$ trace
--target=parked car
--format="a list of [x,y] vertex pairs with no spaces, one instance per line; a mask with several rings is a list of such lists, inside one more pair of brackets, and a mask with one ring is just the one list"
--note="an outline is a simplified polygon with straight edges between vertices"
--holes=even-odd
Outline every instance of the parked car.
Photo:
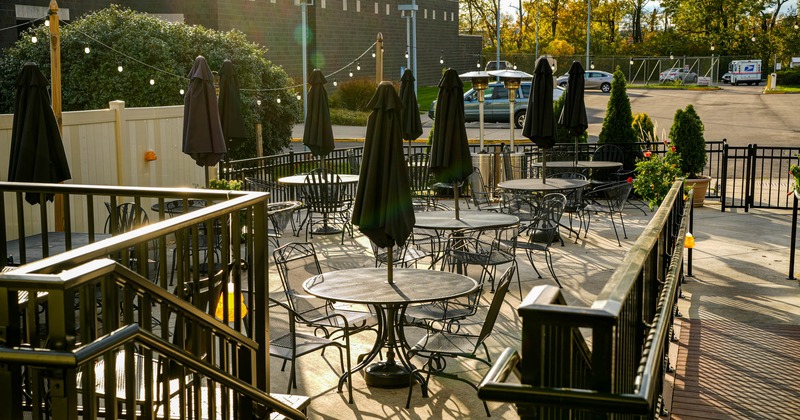
[[721,76],[721,81],[724,83],[730,83],[731,81],[731,75],[728,71]]
[[[508,90],[504,87],[502,83],[492,82],[484,92],[484,118],[485,122],[509,122],[509,107]],[[523,81],[517,91],[514,106],[514,124],[516,128],[523,128],[530,93],[532,85],[531,81]],[[479,122],[479,103],[476,90],[471,89],[464,94],[465,116],[465,122]],[[553,101],[558,99],[564,94],[564,89],[560,87],[556,87],[553,91]],[[435,113],[436,101],[433,101],[429,110],[428,115],[431,119],[435,118]]]
[[[585,84],[585,89],[599,89],[603,92],[606,93],[610,92],[613,79],[613,74],[602,71],[590,70],[585,72],[584,76]],[[557,85],[566,89],[568,82],[568,73],[567,73],[557,78]]]
[[490,61],[486,63],[485,70],[486,71],[502,70],[509,69],[513,68],[513,64],[508,61],[499,61],[499,62],[495,60],[496,61]]
[[680,80],[684,83],[696,83],[698,77],[697,73],[689,71],[684,68],[672,68],[659,73],[659,82],[672,82],[676,80]]

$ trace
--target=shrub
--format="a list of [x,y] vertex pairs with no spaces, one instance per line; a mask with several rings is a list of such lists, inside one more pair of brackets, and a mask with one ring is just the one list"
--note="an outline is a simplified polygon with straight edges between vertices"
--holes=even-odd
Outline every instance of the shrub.
[[[61,27],[62,105],[64,112],[107,108],[110,101],[123,99],[128,107],[146,107],[183,104],[180,90],[188,87],[187,75],[197,55],[204,55],[212,70],[218,70],[226,58],[235,64],[241,90],[242,110],[249,139],[228,153],[231,159],[255,156],[255,125],[261,120],[265,153],[273,153],[288,145],[293,126],[301,117],[301,104],[294,99],[295,93],[286,88],[292,84],[284,70],[265,59],[266,49],[248,41],[243,33],[236,30],[224,33],[199,26],[165,22],[150,15],[114,5],[107,8],[85,15]],[[4,50],[0,62],[0,113],[13,113],[16,77],[25,61],[37,62],[43,74],[50,75],[49,28],[42,24],[29,28],[15,45]],[[32,34],[46,42],[30,43]],[[256,103],[257,99],[263,100],[260,108]],[[86,47],[90,48],[90,54],[83,52]],[[125,71],[116,70],[121,65]],[[113,46],[113,51],[104,45]]]
[[669,136],[681,157],[681,173],[690,179],[697,178],[701,175],[704,169],[707,159],[704,136],[703,137],[704,127],[693,106],[690,103],[685,110],[677,109]]
[[367,124],[370,113],[366,112],[349,110],[338,108],[330,108],[331,123],[334,125],[359,126],[366,126]]
[[783,86],[800,86],[800,68],[795,68],[793,69],[788,69],[776,72],[777,76],[777,81],[778,85]]
[[655,131],[655,125],[653,121],[647,113],[642,112],[634,115],[632,126],[637,136],[637,140],[641,142],[646,142],[656,140]]
[[635,178],[633,181],[633,188],[636,193],[643,201],[647,203],[649,208],[653,209],[661,203],[669,191],[675,179],[681,175],[681,155],[675,151],[675,146],[670,146],[663,157],[649,151],[646,151],[643,159],[636,163],[635,174]]
[[637,142],[637,136],[632,126],[633,119],[630,102],[626,92],[626,82],[625,77],[619,66],[614,73],[611,91],[607,107],[607,111],[598,140],[598,144],[613,143],[619,145],[626,152],[625,155],[624,169],[633,169],[635,165],[635,156],[634,149],[632,145]]
[[357,78],[338,83],[338,90],[331,95],[331,101],[332,107],[345,109],[355,111],[369,111],[367,106],[378,86],[374,79],[364,78]]

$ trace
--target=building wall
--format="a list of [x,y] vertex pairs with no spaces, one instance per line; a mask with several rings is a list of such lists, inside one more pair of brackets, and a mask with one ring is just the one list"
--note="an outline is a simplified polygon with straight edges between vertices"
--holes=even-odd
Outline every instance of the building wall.
[[[375,78],[375,62],[370,49],[360,61],[361,71],[356,70],[356,64],[348,65],[372,45],[380,31],[384,36],[384,80],[399,80],[402,67],[406,66],[406,19],[398,9],[399,4],[410,4],[410,0],[313,0],[314,5],[307,7],[308,41],[308,71],[319,67],[326,75],[342,69],[335,77],[339,81],[346,80],[351,67],[355,77]],[[250,40],[267,48],[267,58],[285,69],[298,83],[302,78],[301,9],[298,0],[130,0],[121,4],[138,11],[184,17],[184,23],[201,25],[214,29],[226,31],[236,29],[246,34]],[[418,82],[422,85],[436,85],[445,67],[452,67],[461,72],[474,70],[481,48],[480,37],[458,35],[458,2],[453,0],[426,0],[418,2],[417,27]],[[69,12],[70,19],[75,19],[89,12],[106,7],[113,2],[106,0],[60,0],[59,8]],[[9,27],[17,24],[16,5],[23,5],[47,8],[50,0],[19,0],[0,4],[0,27]],[[0,47],[7,47],[16,41],[17,31],[0,31]],[[445,60],[443,65],[439,63],[440,56]]]

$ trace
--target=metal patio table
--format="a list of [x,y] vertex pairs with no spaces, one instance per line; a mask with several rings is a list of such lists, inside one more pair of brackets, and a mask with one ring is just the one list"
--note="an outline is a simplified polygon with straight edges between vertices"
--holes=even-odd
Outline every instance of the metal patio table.
[[[414,368],[407,356],[403,341],[403,314],[407,305],[455,298],[467,295],[478,288],[477,282],[469,277],[450,272],[404,268],[393,268],[393,284],[388,283],[388,268],[363,268],[334,271],[311,277],[302,284],[305,291],[320,298],[341,302],[371,305],[378,316],[378,336],[373,347],[360,363],[352,369],[351,374],[365,368],[365,380],[367,385],[382,388],[400,388],[409,386],[410,375]],[[387,360],[370,364],[385,346]],[[348,375],[346,371],[340,378],[338,387],[340,391]],[[424,386],[425,381],[421,378],[416,378]]]

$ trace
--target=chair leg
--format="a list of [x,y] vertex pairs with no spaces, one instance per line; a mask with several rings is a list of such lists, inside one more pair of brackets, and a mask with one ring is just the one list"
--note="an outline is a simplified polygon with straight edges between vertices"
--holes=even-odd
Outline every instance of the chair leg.
[[549,250],[545,250],[545,255],[546,263],[552,276],[559,287],[559,288],[563,288],[555,273],[552,261],[552,255],[550,251]]
[[610,218],[612,223],[612,227],[614,228],[616,239],[617,237],[618,242],[618,246],[622,247],[621,246],[621,241],[620,241],[616,227],[615,220],[614,222],[613,212],[610,212],[609,215]]
[[540,278],[541,280],[542,276],[536,267],[534,262],[533,259],[533,251],[529,250],[525,250],[527,251],[526,254],[530,262],[532,267],[535,271],[539,279]]
[[625,240],[626,239],[628,239],[624,223],[624,219],[621,210],[619,214],[623,230]]

